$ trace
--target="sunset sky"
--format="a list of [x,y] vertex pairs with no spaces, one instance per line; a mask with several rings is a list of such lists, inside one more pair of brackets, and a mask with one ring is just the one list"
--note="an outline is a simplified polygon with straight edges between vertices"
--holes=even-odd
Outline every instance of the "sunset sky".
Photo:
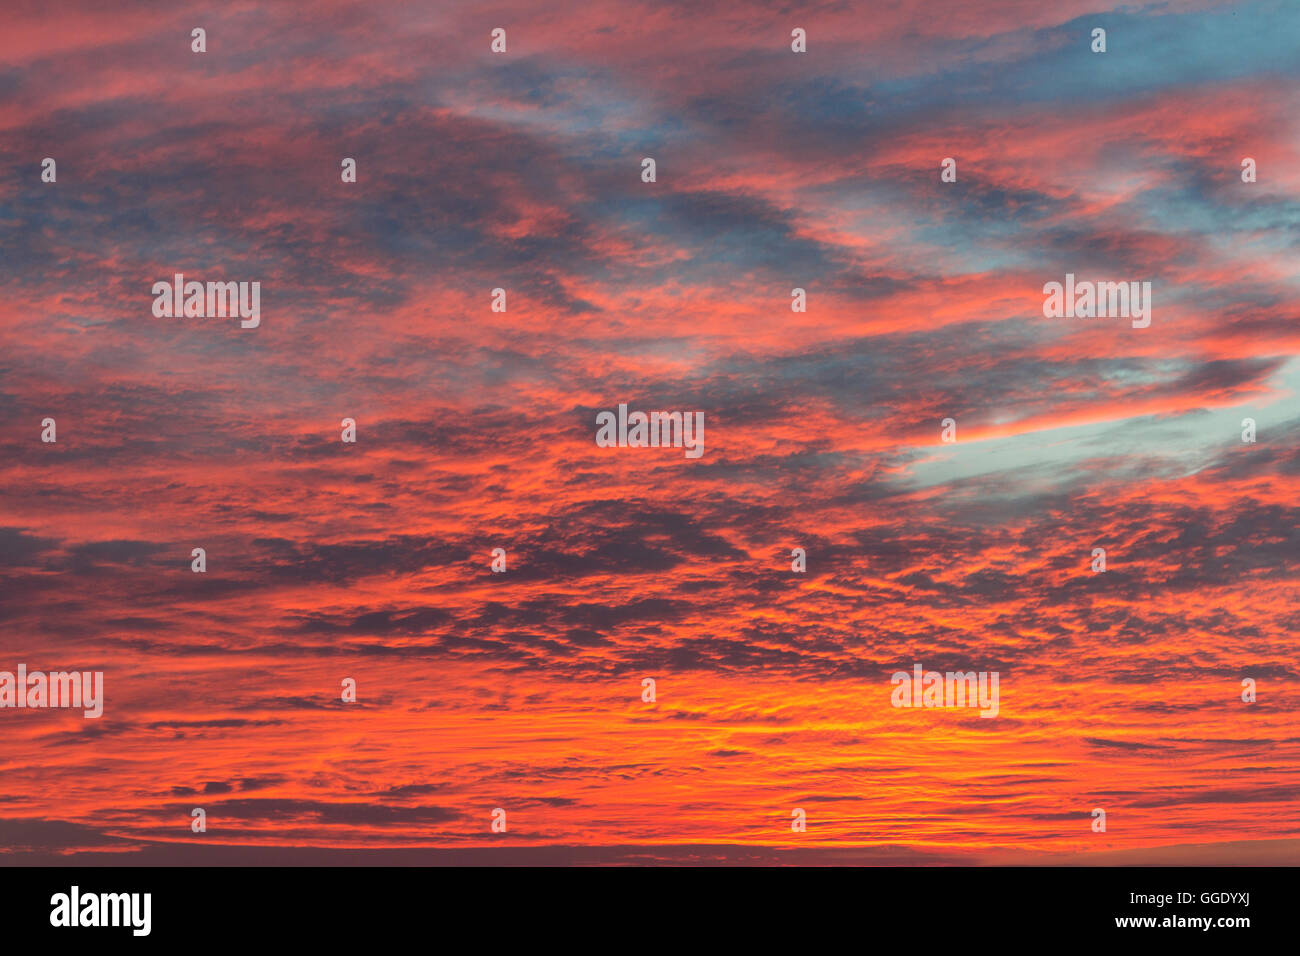
[[[114,860],[348,861],[346,850],[457,850],[456,861],[787,859],[829,862],[1300,862],[1300,402],[1300,3],[1079,0],[816,2],[146,3],[6,3],[0,37],[0,669],[104,671],[105,712],[0,709],[0,863],[106,853]],[[155,318],[151,286],[178,273],[202,281],[260,281],[261,326],[226,318]],[[1044,284],[1066,277],[1152,283],[1151,327],[1116,318],[1044,318]],[[706,450],[596,447],[595,415],[618,407],[704,412]],[[924,669],[999,672],[1000,710],[891,707],[891,673]],[[791,571],[791,549],[807,549],[807,573]],[[807,30],[808,53],[791,52],[793,28]]]

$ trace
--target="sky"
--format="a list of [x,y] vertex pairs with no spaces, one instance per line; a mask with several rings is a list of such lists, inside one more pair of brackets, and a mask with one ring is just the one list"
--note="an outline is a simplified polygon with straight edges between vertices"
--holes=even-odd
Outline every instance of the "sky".
[[[290,3],[134,3],[6,4],[0,26],[0,671],[103,671],[103,717],[62,709],[0,709],[0,862],[148,862],[1300,862],[1299,598],[1300,332],[1300,5],[1290,2],[897,2]],[[704,414],[704,450],[597,446],[596,414],[624,405]],[[1151,319],[1046,317],[1043,285],[1066,278],[1151,283]],[[260,282],[261,320],[155,316],[153,283],[188,280]],[[998,673],[999,709],[894,707],[891,674],[923,670]]]

